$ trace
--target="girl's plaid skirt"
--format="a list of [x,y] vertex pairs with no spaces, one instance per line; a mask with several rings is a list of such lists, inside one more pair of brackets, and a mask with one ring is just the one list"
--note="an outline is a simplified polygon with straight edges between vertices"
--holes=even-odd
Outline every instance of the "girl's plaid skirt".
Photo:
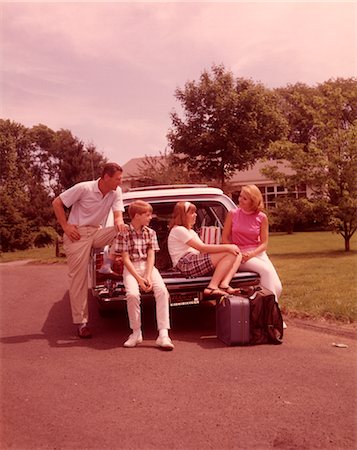
[[188,253],[180,258],[175,268],[182,272],[185,276],[190,277],[197,277],[210,274],[214,272],[214,267],[212,263],[210,255],[206,253],[202,254]]

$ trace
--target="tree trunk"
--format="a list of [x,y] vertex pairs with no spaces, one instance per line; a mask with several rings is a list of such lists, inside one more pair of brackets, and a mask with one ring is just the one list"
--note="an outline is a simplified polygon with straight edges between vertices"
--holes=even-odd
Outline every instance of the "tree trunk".
[[345,236],[344,241],[345,239],[345,250],[346,252],[350,251],[350,237]]

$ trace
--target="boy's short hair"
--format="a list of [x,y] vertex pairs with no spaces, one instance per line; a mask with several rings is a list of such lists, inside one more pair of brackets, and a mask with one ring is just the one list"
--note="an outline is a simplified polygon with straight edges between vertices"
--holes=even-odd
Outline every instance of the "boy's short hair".
[[140,200],[137,200],[129,204],[128,212],[131,220],[132,219],[134,218],[136,214],[142,214],[148,212],[153,212],[153,210],[152,206],[148,203],[144,201]]

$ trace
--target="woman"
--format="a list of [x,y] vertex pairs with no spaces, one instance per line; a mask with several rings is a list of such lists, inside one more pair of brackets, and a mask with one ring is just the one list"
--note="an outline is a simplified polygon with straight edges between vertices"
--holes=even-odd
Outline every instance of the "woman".
[[282,292],[282,285],[278,275],[273,265],[266,252],[268,243],[269,226],[267,216],[263,211],[264,207],[262,194],[257,186],[253,185],[247,185],[242,188],[239,198],[239,208],[229,212],[226,218],[222,234],[222,243],[234,243],[239,247],[242,253],[242,257],[241,270],[252,271],[259,273],[261,281],[261,285],[273,292],[277,302]]
[[211,280],[208,286],[204,291],[204,296],[220,296],[230,294],[234,294],[239,291],[233,288],[229,284],[234,275],[237,271],[241,261],[241,255],[237,245],[231,244],[204,244],[198,235],[193,229],[197,217],[196,206],[189,202],[178,202],[175,206],[172,218],[169,225],[170,232],[168,238],[168,249],[174,267],[185,275],[192,277],[197,277],[213,273]]

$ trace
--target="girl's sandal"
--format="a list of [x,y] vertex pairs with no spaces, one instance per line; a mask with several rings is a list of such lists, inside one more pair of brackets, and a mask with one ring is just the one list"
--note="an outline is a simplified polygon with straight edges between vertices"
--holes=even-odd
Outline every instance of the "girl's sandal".
[[226,294],[231,295],[239,295],[241,293],[241,289],[237,288],[232,288],[231,286],[225,287],[220,286],[219,289],[225,292]]

